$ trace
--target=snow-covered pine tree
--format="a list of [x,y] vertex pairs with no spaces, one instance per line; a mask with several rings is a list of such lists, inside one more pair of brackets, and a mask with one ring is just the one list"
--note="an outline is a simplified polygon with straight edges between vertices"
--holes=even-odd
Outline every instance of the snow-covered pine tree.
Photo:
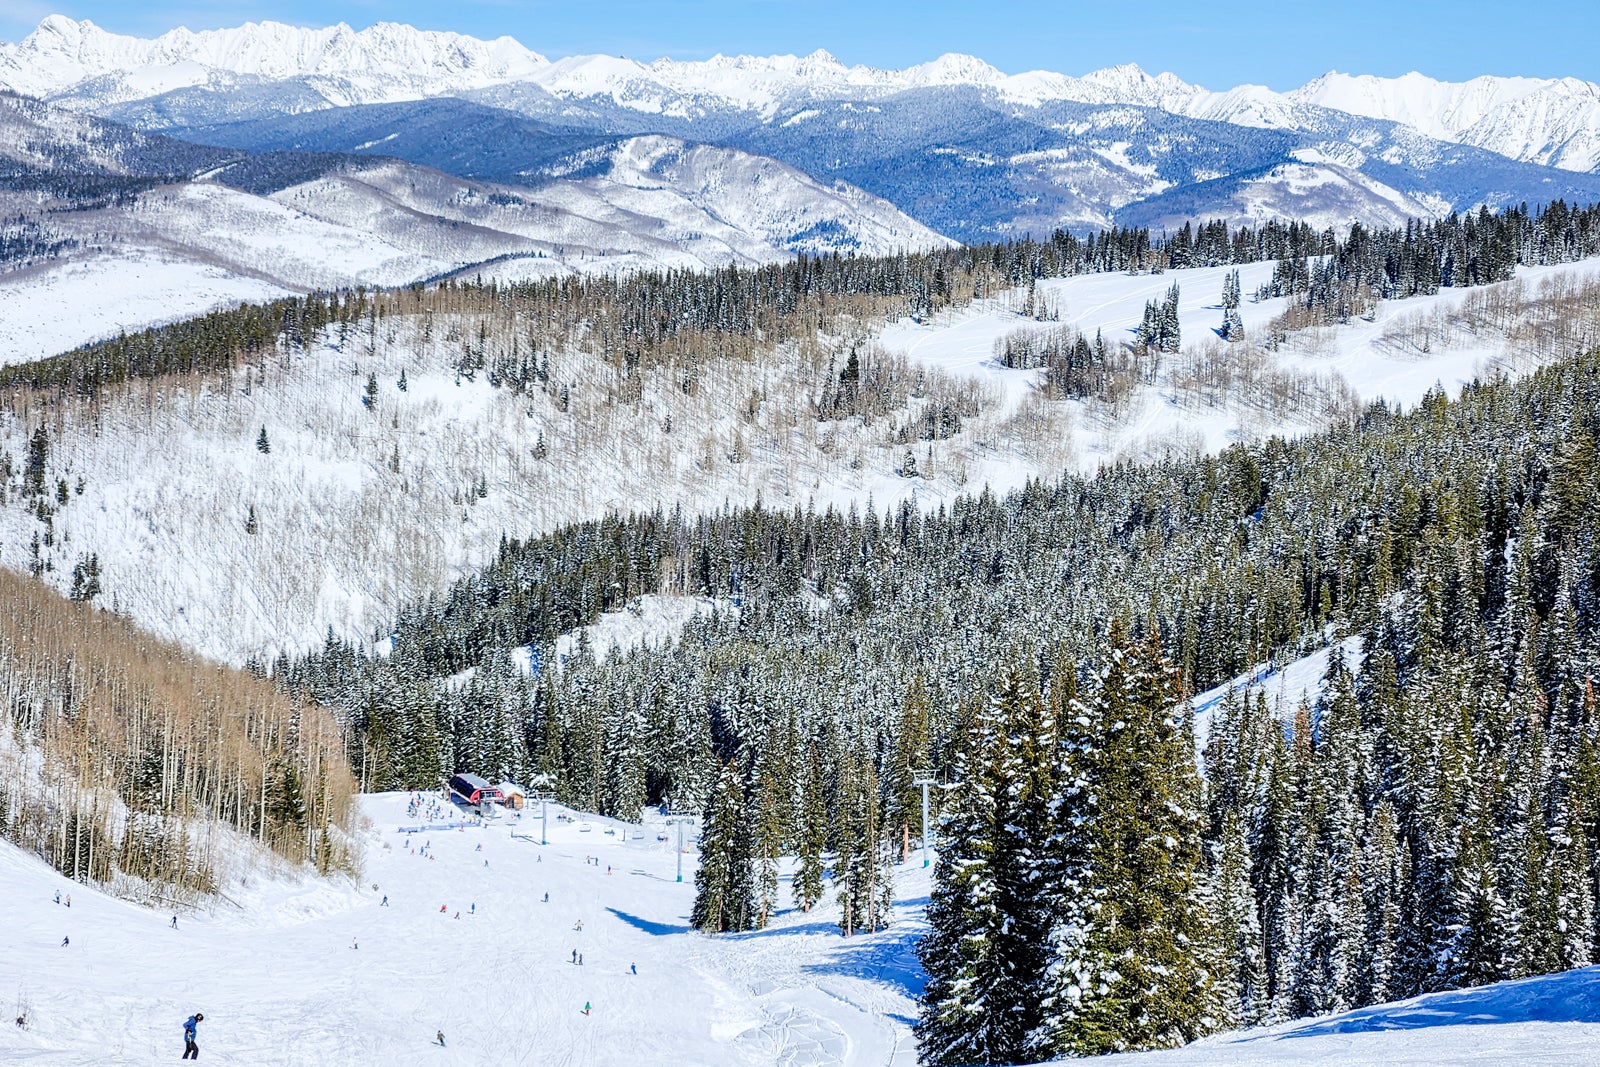
[[1226,1027],[1252,1026],[1260,1023],[1267,1015],[1270,1005],[1262,928],[1251,873],[1251,857],[1241,821],[1231,811],[1224,822],[1212,892],[1216,929],[1224,967],[1217,979],[1217,996],[1220,1003],[1222,1025]]
[[841,912],[840,929],[847,936],[862,931],[874,931],[887,924],[889,917],[885,902],[892,901],[892,868],[883,862],[883,854],[890,846],[883,819],[878,776],[870,755],[853,747],[846,755],[841,771],[838,794],[838,849],[834,872]]
[[826,800],[819,757],[813,751],[808,758],[802,783],[797,835],[798,843],[798,862],[791,886],[795,905],[807,913],[822,899],[824,892],[823,880],[826,867],[823,857],[828,831]]
[[1222,293],[1223,320],[1218,332],[1224,340],[1232,341],[1243,340],[1244,330],[1239,310],[1241,298],[1241,285],[1239,271],[1233,270],[1225,275]]
[[1096,811],[1089,830],[1088,880],[1094,907],[1070,968],[1074,985],[1056,1000],[1050,1023],[1060,1055],[1091,1055],[1131,1049],[1175,1047],[1215,1028],[1222,1015],[1215,976],[1220,963],[1211,957],[1210,904],[1204,882],[1199,781],[1178,676],[1152,637],[1134,645],[1114,630],[1105,666],[1084,703],[1100,742],[1090,781]]
[[916,1030],[924,1062],[931,1064],[1007,1064],[1028,1062],[1039,1023],[1037,995],[1042,974],[1044,943],[1028,912],[1038,904],[1026,858],[1016,852],[1019,824],[1030,819],[1021,806],[1027,788],[1014,745],[1029,699],[1022,681],[1013,673],[983,713],[975,714],[956,761],[956,783],[950,787],[939,830],[940,852],[927,914],[930,929],[917,948],[928,977]]
[[754,795],[749,814],[751,822],[749,830],[754,868],[755,914],[754,927],[764,928],[778,909],[778,880],[779,862],[784,850],[785,829],[784,808],[784,793],[787,788],[778,768],[778,755],[773,750],[773,731],[769,731],[768,744],[758,758],[754,778]]
[[695,876],[696,894],[691,913],[691,922],[697,929],[710,933],[747,930],[753,925],[755,914],[744,781],[736,765],[731,761],[723,767],[703,819],[700,845],[701,859]]
[[898,841],[902,860],[909,856],[911,837],[921,835],[921,789],[914,784],[917,773],[929,767],[929,721],[930,703],[926,687],[920,675],[914,675],[908,686],[896,719],[883,775],[887,824],[890,835]]

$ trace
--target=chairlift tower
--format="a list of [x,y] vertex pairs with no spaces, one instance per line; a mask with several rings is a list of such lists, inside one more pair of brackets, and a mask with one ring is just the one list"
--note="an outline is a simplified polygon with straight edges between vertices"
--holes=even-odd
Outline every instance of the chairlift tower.
[[914,776],[912,784],[921,788],[922,810],[922,832],[921,849],[924,869],[930,866],[929,844],[930,836],[930,811],[929,788],[938,784],[932,776],[932,770],[919,770],[913,772]]
[[667,823],[676,827],[677,840],[676,859],[677,864],[676,881],[680,883],[683,881],[682,861],[683,851],[683,827],[685,823],[690,821],[690,816],[677,815],[667,817]]

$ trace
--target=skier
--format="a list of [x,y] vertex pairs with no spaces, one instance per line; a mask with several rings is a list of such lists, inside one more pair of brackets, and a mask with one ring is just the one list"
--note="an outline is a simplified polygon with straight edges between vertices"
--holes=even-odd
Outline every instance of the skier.
[[581,919],[575,923],[575,925],[573,928],[575,931],[580,932],[583,930],[583,923]]
[[353,937],[351,947],[353,950],[357,950],[358,946],[357,939]]
[[191,1059],[198,1060],[197,1031],[198,1023],[204,1020],[204,1013],[197,1012],[187,1019],[184,1025],[185,1050],[182,1059],[187,1060]]
[[591,1004],[588,1002],[586,1002],[584,1007],[581,1012],[586,1016],[590,1015],[591,1011]]
[[178,924],[178,917],[174,915],[171,920],[171,928],[176,929]]
[[630,964],[630,974],[637,976],[637,971],[636,964]]
[[64,902],[66,907],[71,908],[71,898],[69,893],[65,898]]
[[571,963],[576,966],[577,960],[577,950],[573,948],[571,956]]
[[578,966],[584,966],[584,957],[582,953],[579,953],[577,963]]
[[388,900],[387,895],[384,895],[381,902],[380,906],[384,907],[388,907]]
[[59,905],[61,902],[61,893],[58,889],[55,893],[54,902]]
[[436,1037],[437,1042],[441,1047],[445,1047],[445,1037],[442,1032],[442,1030],[437,1032]]
[[475,915],[475,902],[473,902],[470,907],[469,914]]
[[549,902],[549,895],[546,891],[543,896],[543,902]]
[[447,913],[448,910],[447,905],[442,904],[440,909],[440,913]]
[[64,937],[62,943],[62,947],[67,947],[69,944],[69,937]]

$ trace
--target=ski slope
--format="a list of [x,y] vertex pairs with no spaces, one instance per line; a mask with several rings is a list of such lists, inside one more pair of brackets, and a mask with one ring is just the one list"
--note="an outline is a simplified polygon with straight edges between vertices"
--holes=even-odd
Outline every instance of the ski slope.
[[1211,719],[1231,694],[1242,700],[1264,697],[1269,710],[1286,723],[1292,722],[1302,705],[1314,705],[1321,695],[1325,676],[1335,648],[1340,650],[1351,673],[1358,673],[1363,660],[1363,637],[1356,635],[1282,665],[1267,663],[1260,664],[1230,680],[1191,698],[1197,750],[1203,752],[1209,735]]
[[[407,818],[405,794],[365,796],[367,862],[361,881],[258,877],[228,889],[212,913],[172,915],[145,910],[67,881],[31,857],[0,845],[0,896],[8,915],[0,931],[0,996],[27,1007],[29,1026],[0,1028],[0,1063],[32,1065],[139,1065],[175,1061],[182,1050],[182,1022],[196,1010],[205,1013],[198,1040],[206,1062],[245,1065],[630,1065],[915,1064],[910,1027],[920,982],[910,947],[921,930],[928,881],[916,859],[896,871],[900,921],[887,931],[845,939],[837,933],[837,909],[826,903],[809,915],[787,910],[766,931],[712,938],[688,931],[695,853],[684,855],[684,883],[675,882],[675,830],[653,815],[640,827],[550,808],[548,846],[539,845],[539,810],[481,827],[446,829],[454,808],[434,820]],[[71,908],[52,902],[57,891],[71,896]]]
[[1466,990],[1432,994],[1340,1014],[1212,1037],[1172,1051],[1099,1057],[1092,1061],[1100,1067],[1213,1067],[1217,1065],[1314,1065],[1324,1067],[1480,1067],[1488,1065],[1591,1065],[1600,1061],[1600,966]]

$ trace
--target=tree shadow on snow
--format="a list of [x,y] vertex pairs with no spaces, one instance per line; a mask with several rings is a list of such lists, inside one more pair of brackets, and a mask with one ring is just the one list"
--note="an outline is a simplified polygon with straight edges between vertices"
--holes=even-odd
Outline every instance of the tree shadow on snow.
[[1279,1040],[1342,1034],[1418,1029],[1447,1026],[1482,1025],[1535,1022],[1563,1023],[1600,1021],[1600,967],[1558,975],[1427,995],[1400,1002],[1360,1009],[1327,1019],[1312,1022],[1280,1035]]
[[687,925],[682,925],[658,922],[628,913],[612,907],[606,907],[607,911],[629,925],[652,936],[668,936],[687,933],[691,928]]
[[[804,970],[817,975],[842,975],[872,980],[897,989],[913,999],[920,998],[925,984],[925,975],[915,952],[917,941],[927,930],[922,924],[900,923],[885,930],[870,934],[858,934],[848,938],[840,938],[837,947],[824,961],[807,966]],[[837,925],[829,923],[829,929],[837,933]]]

